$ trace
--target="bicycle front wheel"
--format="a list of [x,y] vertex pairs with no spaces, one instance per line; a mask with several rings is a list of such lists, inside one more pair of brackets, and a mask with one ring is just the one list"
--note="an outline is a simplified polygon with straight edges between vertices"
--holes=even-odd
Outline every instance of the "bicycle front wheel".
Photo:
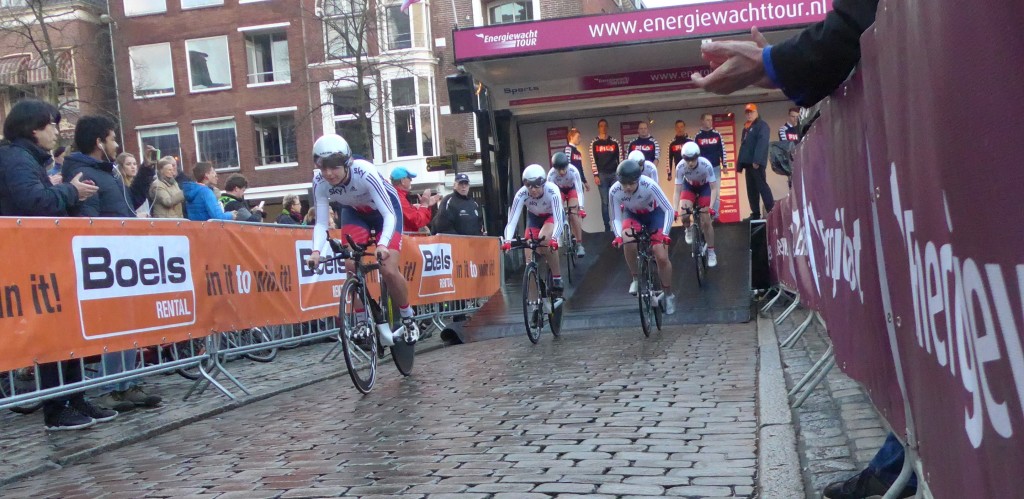
[[361,393],[366,394],[372,390],[375,380],[378,355],[378,344],[375,331],[367,311],[357,312],[357,305],[361,304],[365,309],[369,309],[371,305],[367,302],[363,287],[353,279],[349,279],[343,286],[341,301],[339,307],[339,315],[341,320],[342,346],[345,359],[349,374],[355,386]]
[[693,254],[698,285],[699,288],[702,288],[706,277],[706,251],[704,247],[704,235],[699,224],[696,227],[693,242]]
[[571,231],[571,227],[567,221],[563,226],[563,242],[562,247],[565,251],[566,267],[565,271],[567,282],[573,284],[572,273],[576,263],[576,250]]
[[642,330],[645,336],[649,338],[653,325],[653,313],[651,297],[651,286],[649,265],[646,258],[640,256],[638,263],[638,296]]
[[657,301],[653,306],[653,312],[656,326],[659,331],[661,331],[663,318],[664,302],[669,298],[664,294],[661,281],[660,276],[656,270],[651,269],[656,267],[652,264],[648,264],[648,273],[650,276],[649,282],[652,282],[651,289],[652,293],[659,297]]
[[540,333],[543,326],[543,313],[542,300],[538,273],[536,264],[532,262],[526,266],[524,274],[523,289],[523,309],[527,335],[531,342],[535,344],[539,341]]

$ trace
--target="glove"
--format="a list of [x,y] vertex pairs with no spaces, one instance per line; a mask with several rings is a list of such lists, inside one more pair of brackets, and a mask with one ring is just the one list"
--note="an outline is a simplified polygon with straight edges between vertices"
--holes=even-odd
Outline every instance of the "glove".
[[579,208],[579,215],[581,219],[585,219],[587,215],[586,211],[585,210],[581,208],[580,210]]
[[716,212],[712,207],[709,211],[710,216],[715,217],[717,213]]
[[680,211],[676,210],[674,212],[674,219],[678,219],[679,217],[679,212]]
[[670,166],[667,170],[667,178],[668,180],[672,180],[672,170]]
[[501,247],[503,251],[505,251],[506,252],[511,250],[511,242],[505,241],[507,242],[503,242]]
[[595,185],[601,185],[601,181],[599,176],[595,173],[594,178]]
[[613,249],[614,248],[620,248],[622,247],[623,243],[622,237],[616,237],[612,242]]
[[557,251],[559,247],[558,242],[557,240],[551,240],[549,243],[549,248],[553,251]]
[[663,236],[661,243],[662,244],[666,246],[668,246],[671,244],[671,240],[669,236]]

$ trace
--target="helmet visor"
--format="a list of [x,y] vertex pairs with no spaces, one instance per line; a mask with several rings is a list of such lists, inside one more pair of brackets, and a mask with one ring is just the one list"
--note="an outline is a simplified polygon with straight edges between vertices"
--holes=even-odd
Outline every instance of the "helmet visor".
[[538,178],[532,179],[524,179],[524,184],[528,187],[540,187],[544,185],[547,180],[542,177]]
[[347,166],[350,158],[346,155],[341,153],[337,153],[318,158],[316,162],[320,168],[338,168],[343,166]]

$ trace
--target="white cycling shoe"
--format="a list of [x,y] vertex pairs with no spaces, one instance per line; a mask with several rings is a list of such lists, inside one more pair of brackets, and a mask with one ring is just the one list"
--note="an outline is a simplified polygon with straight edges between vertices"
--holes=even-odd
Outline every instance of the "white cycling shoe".
[[670,294],[662,298],[664,305],[664,313],[667,315],[673,315],[675,312],[675,302],[676,298],[674,294]]
[[684,237],[686,244],[692,244],[693,242],[695,230],[696,226],[691,224],[690,226],[686,228]]
[[716,267],[718,262],[717,261],[717,257],[716,253],[714,249],[708,249],[707,253],[708,263],[708,267]]
[[629,288],[629,294],[635,296],[637,295],[638,289],[638,283],[636,279],[633,279]]
[[578,244],[577,246],[576,257],[581,258],[585,257],[585,252],[584,248],[582,244]]
[[401,319],[403,322],[403,327],[402,329],[403,333],[402,337],[405,342],[410,345],[414,344],[419,340],[420,332],[415,320],[411,317]]

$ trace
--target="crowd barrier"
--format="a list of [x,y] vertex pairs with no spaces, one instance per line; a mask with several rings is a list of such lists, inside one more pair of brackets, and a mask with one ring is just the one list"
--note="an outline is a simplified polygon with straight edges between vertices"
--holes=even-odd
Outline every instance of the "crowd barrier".
[[[954,1],[912,2],[881,1],[876,22],[862,38],[862,61],[857,73],[822,106],[821,114],[797,149],[791,196],[777,203],[768,220],[771,270],[781,297],[798,301],[825,322],[833,347],[813,373],[818,381],[834,364],[865,386],[873,403],[907,447],[906,478],[912,465],[934,498],[1017,497],[1024,480],[1024,347],[1024,234],[1017,220],[1024,211],[1024,170],[1016,166],[1019,125],[1011,124],[1020,100],[1020,84],[1006,64],[1024,57],[1024,36],[1012,21],[1023,15],[1019,2],[986,1],[966,9]],[[795,331],[785,342],[791,343],[800,335]]]
[[[193,372],[200,390],[210,384],[234,399],[232,392],[215,379],[221,374],[247,394],[247,388],[224,366],[224,360],[242,355],[256,360],[276,354],[277,349],[339,335],[334,318],[345,273],[343,265],[330,265],[312,272],[303,265],[311,250],[311,229],[276,225],[168,220],[117,220],[0,218],[0,312],[0,409],[23,406],[108,383],[170,371]],[[494,238],[440,235],[434,236],[404,235],[401,268],[418,321],[426,334],[443,329],[448,319],[473,312],[500,287],[498,242]],[[60,360],[59,387],[41,388],[39,365]],[[129,352],[118,367],[101,361],[101,354]]]

